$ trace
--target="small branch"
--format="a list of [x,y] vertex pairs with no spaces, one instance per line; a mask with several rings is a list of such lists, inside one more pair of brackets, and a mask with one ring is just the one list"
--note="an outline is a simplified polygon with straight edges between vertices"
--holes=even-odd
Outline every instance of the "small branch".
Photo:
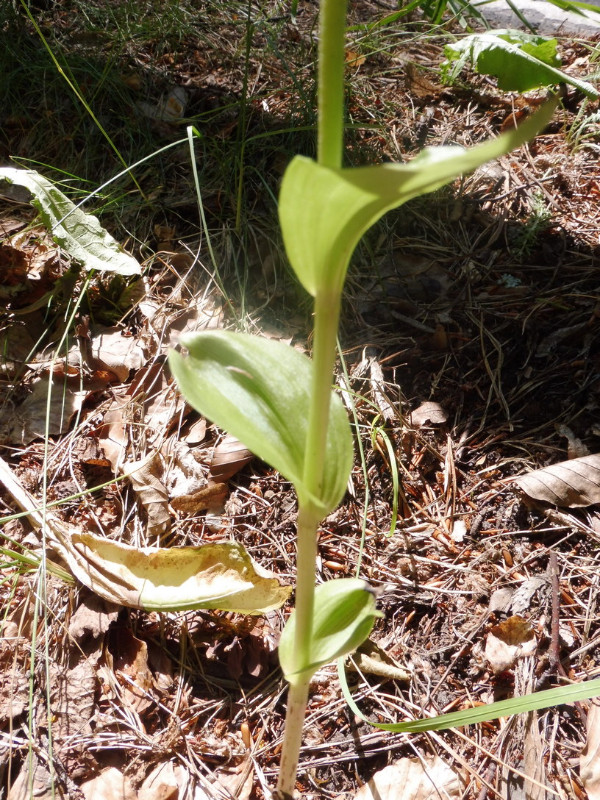
[[548,670],[550,675],[556,675],[560,666],[560,646],[559,633],[560,611],[560,595],[559,576],[557,555],[555,551],[550,552],[548,569],[551,583],[551,639],[548,656]]

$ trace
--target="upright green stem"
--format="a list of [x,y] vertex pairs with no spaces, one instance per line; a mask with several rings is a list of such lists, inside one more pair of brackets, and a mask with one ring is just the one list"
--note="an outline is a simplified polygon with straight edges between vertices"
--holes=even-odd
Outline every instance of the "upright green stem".
[[[308,422],[303,481],[310,494],[317,498],[321,496],[326,454],[326,446],[331,400],[331,389],[341,302],[341,290],[331,287],[318,293],[315,299],[313,355],[313,383]],[[342,166],[344,117],[344,55],[347,0],[322,0],[320,23],[318,93],[318,163],[334,169]],[[300,505],[298,517],[295,648],[298,664],[307,664],[312,634],[315,586],[315,569],[317,550],[317,531],[321,516],[319,507],[310,502]],[[292,678],[288,695],[286,721],[277,792],[280,800],[290,800],[293,796],[312,669]]]
[[321,5],[319,48],[318,97],[318,150],[317,159],[319,164],[335,169],[342,167],[344,116],[344,106],[345,30],[347,6],[347,0],[322,0]]

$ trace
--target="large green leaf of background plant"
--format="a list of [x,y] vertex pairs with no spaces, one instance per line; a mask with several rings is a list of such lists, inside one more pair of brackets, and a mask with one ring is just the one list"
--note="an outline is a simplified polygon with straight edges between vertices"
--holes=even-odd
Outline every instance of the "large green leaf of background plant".
[[125,252],[116,241],[100,224],[97,218],[81,210],[52,183],[34,170],[25,170],[6,167],[0,169],[0,186],[3,182],[25,188],[30,195],[30,202],[39,212],[42,220],[54,240],[58,244],[71,256],[81,262],[85,269],[116,273],[123,275],[141,274],[141,268],[137,261]]
[[436,190],[463,174],[514,149],[530,139],[550,121],[557,102],[554,98],[516,129],[469,149],[456,146],[428,148],[407,164],[383,164],[375,166],[335,170],[324,167],[309,158],[297,156],[292,161],[284,174],[279,201],[279,218],[288,257],[299,279],[308,292],[314,296],[320,291],[341,291],[351,255],[361,237],[383,214],[415,197]]
[[478,73],[495,76],[498,81],[498,87],[504,90],[524,92],[554,84],[566,83],[574,86],[591,99],[600,99],[600,93],[588,82],[574,77],[559,69],[561,61],[557,54],[557,40],[508,29],[500,29],[483,33],[473,34],[445,47],[445,53],[448,60],[442,65],[442,69],[450,79],[454,79],[469,60]]
[[324,517],[338,505],[345,491],[353,460],[353,442],[347,415],[340,398],[332,392],[326,457],[321,497],[311,496],[305,488],[304,469],[307,424],[313,377],[313,366],[310,359],[289,346],[262,338],[228,331],[212,331],[182,337],[181,344],[190,352],[186,358],[173,351],[169,357],[170,366],[184,396],[193,407],[243,442],[250,450],[277,470],[294,485],[301,504],[313,503]]

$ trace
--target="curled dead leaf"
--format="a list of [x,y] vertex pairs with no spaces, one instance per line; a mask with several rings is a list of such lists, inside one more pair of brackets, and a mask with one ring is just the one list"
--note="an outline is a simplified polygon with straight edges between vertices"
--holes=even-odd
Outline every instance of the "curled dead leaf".
[[414,427],[418,428],[428,425],[437,425],[444,424],[448,419],[448,414],[443,407],[439,403],[432,401],[424,401],[418,408],[411,412],[410,417],[410,424]]
[[582,507],[600,503],[600,453],[569,460],[536,470],[515,479],[515,482],[522,491],[533,499],[562,507]]
[[533,655],[537,647],[537,642],[534,631],[530,623],[519,615],[514,615],[498,625],[492,627],[487,636],[485,648],[485,655],[495,674],[511,669],[519,658]]
[[211,461],[210,470],[210,475],[213,481],[217,483],[224,483],[241,469],[255,457],[236,437],[227,434],[223,439],[214,449]]
[[148,532],[151,536],[160,536],[170,529],[171,519],[168,507],[168,494],[163,479],[163,467],[162,460],[158,454],[150,454],[152,455],[142,460],[124,465],[124,473],[128,476],[133,488],[137,494],[139,502],[146,512]]

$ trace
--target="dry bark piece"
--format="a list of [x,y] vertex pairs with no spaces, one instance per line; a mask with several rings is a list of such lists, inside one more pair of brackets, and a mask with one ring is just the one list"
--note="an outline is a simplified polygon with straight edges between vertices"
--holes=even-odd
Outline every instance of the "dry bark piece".
[[515,482],[523,492],[533,499],[562,507],[582,507],[600,503],[600,454],[593,454],[588,456],[558,463],[529,473],[516,479]]
[[210,476],[215,483],[224,483],[239,471],[255,457],[238,439],[228,434],[214,449],[211,461],[210,470]]
[[354,800],[449,800],[462,796],[465,784],[463,775],[453,770],[438,756],[428,759],[404,758],[376,773],[371,780],[360,789],[354,797]]

